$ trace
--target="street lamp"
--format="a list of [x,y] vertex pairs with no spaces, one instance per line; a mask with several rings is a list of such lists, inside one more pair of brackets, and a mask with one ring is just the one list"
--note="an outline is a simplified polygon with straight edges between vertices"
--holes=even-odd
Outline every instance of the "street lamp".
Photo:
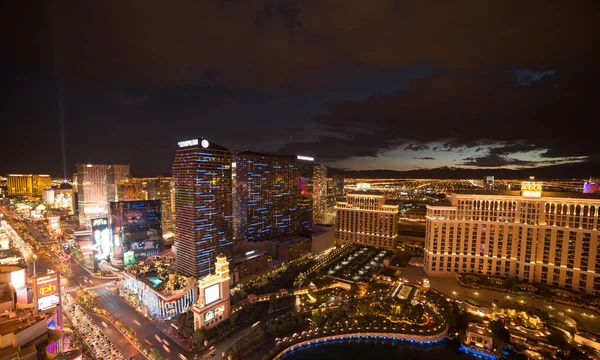
[[32,255],[33,261],[33,277],[37,276],[36,275],[36,265],[37,255],[35,253]]

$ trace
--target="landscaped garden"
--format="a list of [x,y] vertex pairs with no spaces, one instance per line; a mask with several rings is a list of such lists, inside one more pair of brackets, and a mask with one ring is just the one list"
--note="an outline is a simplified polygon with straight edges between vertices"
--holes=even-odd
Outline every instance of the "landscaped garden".
[[186,277],[177,273],[174,265],[174,261],[170,259],[154,260],[147,260],[139,262],[127,267],[125,271],[135,276],[139,280],[153,287],[156,291],[160,292],[166,296],[170,296],[178,292],[187,288],[189,283]]
[[277,292],[281,289],[289,289],[299,275],[299,274],[313,266],[314,260],[308,259],[304,259],[299,261],[295,261],[285,264],[270,272],[261,276],[256,279],[246,283],[237,284],[231,291],[231,303],[232,305],[236,304],[247,297],[248,294],[254,294],[259,295]]
[[261,343],[266,340],[266,332],[259,326],[251,328],[248,332],[245,333],[224,351],[232,360],[240,359],[245,354],[254,348]]
[[195,347],[201,348],[206,344],[214,342],[233,331],[251,323],[265,308],[265,303],[252,303],[244,305],[238,310],[230,314],[229,318],[223,321],[213,328],[207,329],[194,330],[193,312],[189,311],[179,315],[174,322],[177,327],[178,334],[183,338],[189,339]]

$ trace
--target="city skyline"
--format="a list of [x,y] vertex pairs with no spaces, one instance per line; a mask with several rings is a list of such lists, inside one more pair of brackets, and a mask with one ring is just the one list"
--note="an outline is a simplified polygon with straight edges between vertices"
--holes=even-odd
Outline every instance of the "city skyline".
[[79,1],[51,0],[7,3],[0,22],[6,52],[0,61],[3,92],[0,175],[0,319],[3,358],[73,360],[254,360],[439,358],[444,359],[600,359],[600,149],[594,137],[598,122],[597,85],[600,81],[600,32],[595,31],[599,1],[531,1],[281,0]]
[[[599,39],[593,33],[592,3],[581,2],[551,6],[516,3],[424,6],[384,1],[373,9],[364,4],[284,2],[257,1],[251,4],[235,1],[179,4],[166,9],[150,4],[140,14],[134,6],[106,3],[99,6],[83,3],[67,7],[56,1],[33,9],[16,3],[3,25],[11,37],[9,56],[3,59],[2,74],[9,92],[2,111],[15,133],[28,133],[31,149],[23,151],[20,137],[3,131],[3,148],[16,156],[3,160],[0,173],[47,173],[71,176],[77,163],[127,163],[136,176],[169,175],[177,142],[202,134],[239,152],[249,149],[257,152],[312,155],[332,168],[355,170],[387,169],[400,171],[446,167],[490,169],[528,169],[542,166],[579,164],[589,169],[590,176],[595,176],[600,153],[588,134],[597,115],[593,93],[600,76],[597,69],[598,51],[590,45]],[[553,173],[563,175],[560,166]]]

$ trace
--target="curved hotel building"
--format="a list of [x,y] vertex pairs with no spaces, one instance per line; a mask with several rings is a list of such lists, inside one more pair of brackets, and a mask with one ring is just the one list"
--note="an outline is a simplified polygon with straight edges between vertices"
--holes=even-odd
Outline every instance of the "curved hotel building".
[[373,190],[361,190],[346,193],[346,201],[337,202],[335,207],[336,211],[335,240],[336,244],[352,243],[371,246],[381,248],[392,249],[396,248],[397,242],[397,230],[399,206],[386,204],[386,196],[381,192]]
[[452,276],[459,272],[511,277],[527,282],[535,282],[600,296],[600,243],[598,237],[600,194],[542,192],[542,183],[533,181],[522,183],[521,191],[457,191],[448,195],[446,200],[427,205],[425,253],[425,272],[430,276]]

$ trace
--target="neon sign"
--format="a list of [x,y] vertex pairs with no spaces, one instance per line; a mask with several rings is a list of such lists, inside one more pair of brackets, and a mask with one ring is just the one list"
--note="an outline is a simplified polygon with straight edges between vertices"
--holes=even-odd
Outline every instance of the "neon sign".
[[109,224],[108,223],[106,218],[100,218],[96,219],[93,219],[92,222],[92,226],[105,225]]
[[297,155],[297,159],[299,160],[314,161],[314,158],[312,157],[305,156],[301,155]]
[[189,140],[178,142],[179,147],[181,148],[191,146],[198,145],[199,142],[198,139],[192,139],[190,140]]
[[40,288],[39,291],[40,295],[45,296],[48,294],[51,294],[55,292],[56,291],[56,287],[54,284],[50,283],[48,283],[48,284]]
[[42,277],[36,278],[36,283],[38,298],[42,298],[50,296],[58,293],[58,288],[59,284],[58,282],[58,278],[56,274]]

